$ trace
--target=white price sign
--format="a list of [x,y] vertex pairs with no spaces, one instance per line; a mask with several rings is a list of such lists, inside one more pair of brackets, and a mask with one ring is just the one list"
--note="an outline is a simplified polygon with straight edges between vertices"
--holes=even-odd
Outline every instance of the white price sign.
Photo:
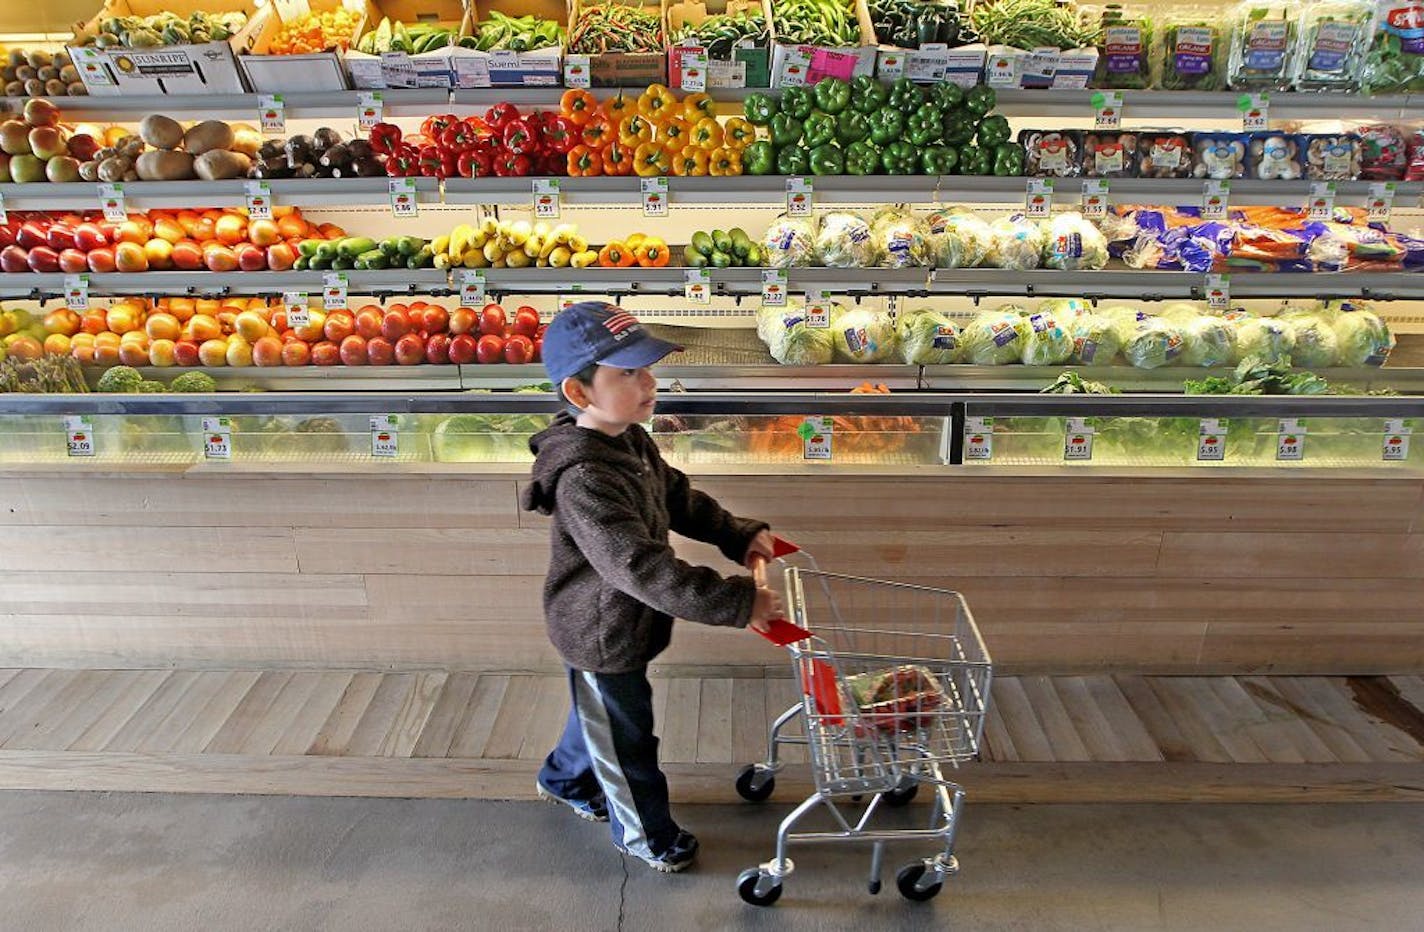
[[560,217],[560,187],[558,179],[535,179],[532,184],[534,215],[537,219],[556,219]]
[[1227,311],[1230,306],[1230,295],[1229,290],[1230,276],[1221,274],[1207,274],[1205,290],[1208,308],[1214,311]]
[[1329,221],[1333,216],[1336,194],[1336,183],[1329,181],[1320,181],[1310,183],[1310,192],[1307,204],[1307,212],[1309,220],[1318,221]]
[[357,118],[358,127],[362,130],[369,130],[379,123],[383,121],[383,94],[379,91],[364,91],[358,93]]
[[1084,218],[1089,219],[1105,219],[1109,204],[1109,181],[1105,179],[1088,179],[1083,182],[1083,189],[1081,199],[1081,211]]
[[308,298],[308,293],[301,291],[288,291],[283,293],[283,303],[286,314],[288,326],[293,329],[309,326],[311,321]]
[[811,179],[803,177],[793,176],[786,179],[786,211],[788,217],[808,217],[812,215],[813,199],[813,183]]
[[1403,419],[1386,419],[1382,453],[1382,459],[1387,462],[1402,462],[1407,460],[1409,455],[1409,446],[1412,429]]
[[644,215],[650,217],[666,217],[668,213],[668,179],[664,176],[640,178]]
[[1094,431],[1083,418],[1068,418],[1064,441],[1064,461],[1088,461],[1092,459]]
[[1376,182],[1370,184],[1366,205],[1368,222],[1388,223],[1391,216],[1393,202],[1398,188],[1394,182]]
[[798,427],[797,432],[803,441],[803,458],[807,460],[824,460],[828,461],[832,459],[832,419],[827,417],[809,417]]
[[1303,461],[1304,445],[1306,430],[1298,419],[1288,418],[1279,420],[1277,441],[1276,460],[1281,461]]
[[334,272],[323,273],[323,308],[329,310],[345,309],[348,304],[348,284],[347,277],[344,273]]
[[95,447],[92,422],[90,417],[85,415],[65,417],[64,422],[68,455],[72,457],[91,457],[95,455]]
[[466,270],[461,273],[461,284],[460,301],[462,306],[476,308],[483,306],[486,300],[487,287],[486,282],[486,274],[484,270]]
[[204,455],[206,459],[230,460],[232,456],[232,444],[231,437],[232,429],[231,420],[226,417],[205,417],[202,421],[202,426],[204,442]]
[[127,215],[123,185],[119,183],[99,183],[98,188],[100,204],[105,220],[120,223],[127,219]]
[[706,48],[686,48],[680,52],[681,64],[681,74],[680,89],[685,92],[705,92],[707,88],[707,82],[709,66],[709,58]]
[[1217,462],[1224,461],[1226,440],[1226,434],[1222,423],[1219,419],[1211,418],[1205,418],[1200,421],[1197,453],[1196,460],[1206,462]]
[[270,187],[266,181],[258,180],[250,180],[244,182],[245,197],[249,220],[271,220],[273,215]]
[[419,212],[417,202],[416,181],[413,177],[389,178],[388,185],[388,194],[392,215],[397,218],[410,218],[417,217]]
[[1264,93],[1258,94],[1242,94],[1238,100],[1238,108],[1242,114],[1242,127],[1244,132],[1256,132],[1268,130],[1269,94]]
[[1092,95],[1091,102],[1094,108],[1094,129],[1099,130],[1115,130],[1120,128],[1122,120],[1123,96],[1122,92],[1099,92]]
[[591,87],[591,72],[590,57],[586,55],[566,55],[563,60],[564,86],[568,88],[578,88],[587,89]]
[[966,417],[964,433],[963,460],[968,461],[987,461],[992,459],[993,449],[993,419],[984,417]]
[[397,415],[388,415],[384,416],[374,416],[370,418],[372,456],[378,458],[395,458],[398,453],[398,434],[399,420]]
[[762,271],[762,302],[763,306],[782,307],[786,305],[787,297],[787,274],[785,270],[777,269],[767,269]]
[[830,325],[830,304],[826,299],[824,290],[816,289],[808,289],[805,293],[805,326],[814,329],[828,329]]
[[706,269],[694,269],[685,270],[685,299],[692,304],[706,305],[710,303],[711,292],[710,271]]
[[1202,219],[1218,221],[1227,219],[1230,190],[1230,182],[1226,180],[1208,180],[1204,186],[1202,208]]
[[1050,217],[1054,188],[1054,181],[1050,178],[1031,178],[1026,181],[1025,210],[1025,216],[1035,219],[1043,219]]
[[64,279],[64,286],[66,306],[69,310],[80,312],[88,311],[89,305],[89,276],[85,273],[75,275],[66,275]]
[[265,135],[286,135],[285,105],[283,95],[259,95],[259,120],[261,132]]

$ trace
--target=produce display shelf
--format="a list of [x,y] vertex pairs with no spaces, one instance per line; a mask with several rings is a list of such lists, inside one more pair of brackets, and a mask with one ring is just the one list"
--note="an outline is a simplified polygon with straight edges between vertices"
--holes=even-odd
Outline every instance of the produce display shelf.
[[[581,269],[564,268],[484,269],[487,292],[495,294],[557,294],[569,296],[579,293],[614,295],[643,294],[683,295],[690,270],[682,267],[644,268],[590,268]],[[787,287],[792,293],[818,288],[838,294],[860,295],[926,293],[929,269],[923,268],[895,269],[856,269],[805,267],[787,270]],[[707,269],[713,296],[760,297],[763,285],[762,268]],[[461,281],[458,271],[453,281]]]
[[[1026,366],[1022,365],[992,366],[957,364],[921,367],[921,388],[938,391],[1037,391],[1057,378],[1065,368],[1072,368],[1086,380],[1097,381],[1128,392],[1179,391],[1184,380],[1229,376],[1233,370],[1231,366],[1206,368],[1169,366],[1148,370],[1125,365],[1111,366]],[[1424,368],[1387,366],[1360,368],[1329,368],[1310,370],[1333,384],[1345,384],[1363,389],[1389,388],[1413,394],[1424,394]]]
[[[731,177],[667,177],[669,210],[682,206],[723,208],[730,204],[786,204],[787,182],[786,176],[743,176]],[[826,176],[813,178],[815,204],[934,203],[942,180],[933,176]],[[445,204],[533,205],[533,178],[524,177],[495,178],[448,179],[443,187]],[[560,199],[564,206],[642,205],[643,195],[639,177],[558,178]],[[1025,185],[1020,177],[1016,190],[1021,200]],[[960,179],[973,184],[986,179]]]
[[[89,294],[97,296],[208,296],[212,297],[270,295],[279,296],[288,291],[304,291],[312,295],[322,294],[326,272],[316,271],[261,272],[153,271],[148,272],[94,274],[89,276]],[[445,271],[430,269],[416,270],[395,269],[375,271],[345,271],[349,295],[425,295],[448,289],[449,282]],[[0,298],[39,298],[62,295],[66,276],[61,273],[0,273]]]
[[[209,95],[130,95],[66,97],[57,99],[66,120],[76,122],[137,122],[148,114],[159,113],[181,120],[223,119],[259,125],[260,94],[213,94]],[[352,90],[283,94],[283,106],[287,119],[343,119],[355,123],[362,92]],[[447,109],[451,93],[445,89],[402,89],[380,91],[384,115],[422,117]],[[20,113],[28,99],[24,97],[0,97],[0,113]]]
[[[464,387],[463,366],[451,365],[388,366],[210,367],[137,367],[145,380],[169,381],[180,373],[196,371],[206,373],[214,379],[220,391],[241,391],[252,388],[268,391],[321,392],[416,391],[439,391],[458,390]],[[523,379],[519,384],[543,381],[542,366],[518,367],[509,366],[505,369],[537,369],[540,377]],[[86,379],[92,384],[105,369],[101,367],[86,367]],[[314,414],[321,406],[320,401],[313,401]]]
[[[247,180],[235,179],[220,181],[149,181],[127,182],[122,185],[126,209],[133,210],[202,208],[247,206]],[[308,207],[375,205],[389,203],[389,177],[338,179],[267,179],[272,203],[277,205]],[[58,183],[0,184],[0,195],[7,210],[44,211],[96,211],[101,208],[99,184],[86,182]],[[417,204],[432,204],[441,202],[438,178],[414,178]]]
[[[976,298],[994,296],[1110,298],[1133,298],[1144,301],[1205,299],[1206,276],[1198,273],[1115,269],[1069,272],[1049,270],[1015,271],[977,268],[932,271],[928,288],[933,295],[956,295]],[[1416,300],[1424,297],[1424,275],[1416,273],[1262,273],[1242,272],[1229,277],[1231,298],[1345,298],[1354,297],[1378,300]]]

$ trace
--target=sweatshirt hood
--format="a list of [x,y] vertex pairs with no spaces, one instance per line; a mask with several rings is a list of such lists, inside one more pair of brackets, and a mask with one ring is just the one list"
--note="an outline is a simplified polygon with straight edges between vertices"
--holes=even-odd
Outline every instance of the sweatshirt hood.
[[578,426],[570,413],[558,414],[551,426],[531,438],[529,446],[536,458],[531,473],[531,481],[521,497],[521,508],[551,515],[555,505],[557,484],[562,473],[571,466],[592,462],[606,463],[614,470],[635,472],[643,465],[635,450],[629,433],[638,428],[632,427],[621,436],[610,436],[599,431]]

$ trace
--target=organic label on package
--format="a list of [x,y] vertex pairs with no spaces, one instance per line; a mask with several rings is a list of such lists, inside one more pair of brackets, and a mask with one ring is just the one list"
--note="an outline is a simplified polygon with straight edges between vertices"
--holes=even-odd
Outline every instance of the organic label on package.
[[1286,20],[1261,20],[1253,24],[1247,33],[1244,55],[1244,67],[1257,72],[1279,72],[1283,70],[1288,46],[1289,26]]
[[1141,27],[1136,25],[1118,25],[1109,27],[1105,31],[1106,71],[1115,74],[1128,74],[1142,72],[1146,54],[1146,44]]
[[1338,73],[1343,71],[1350,52],[1358,40],[1360,26],[1350,22],[1334,20],[1321,22],[1316,27],[1314,43],[1308,54],[1308,69],[1315,72],[1327,73]]
[[1211,71],[1211,53],[1215,31],[1208,27],[1190,27],[1184,26],[1177,28],[1174,52],[1175,60],[1175,70],[1182,75],[1204,75]]

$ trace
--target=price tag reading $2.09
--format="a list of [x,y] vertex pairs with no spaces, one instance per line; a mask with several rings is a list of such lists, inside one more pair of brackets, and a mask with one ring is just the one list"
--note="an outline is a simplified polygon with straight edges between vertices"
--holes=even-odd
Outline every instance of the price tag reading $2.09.
[[1403,462],[1408,460],[1410,438],[1412,430],[1403,419],[1390,419],[1385,421],[1385,429],[1382,453],[1382,459],[1386,462]]
[[788,217],[808,217],[812,215],[813,199],[813,182],[807,178],[794,176],[788,178],[786,182],[786,211]]
[[797,432],[803,441],[803,458],[809,460],[832,460],[832,423],[829,417],[809,417],[798,427]]
[[67,454],[71,457],[93,457],[96,452],[91,417],[83,415],[65,417],[64,422],[66,433]]
[[1300,461],[1304,459],[1304,444],[1306,429],[1296,418],[1286,418],[1279,421],[1276,457],[1277,461],[1289,462]]
[[991,417],[966,417],[964,433],[963,457],[965,461],[987,461],[992,459],[993,439],[993,421]]
[[1226,436],[1222,423],[1219,419],[1211,418],[1205,418],[1200,420],[1198,443],[1197,460],[1204,462],[1215,462],[1224,461]]
[[830,304],[826,298],[824,290],[816,289],[808,289],[805,293],[805,326],[812,329],[828,329],[830,325]]
[[378,458],[395,458],[398,454],[398,437],[399,419],[397,415],[388,415],[384,416],[374,416],[370,418],[372,456]]
[[785,270],[777,269],[767,269],[762,271],[762,306],[777,307],[785,307],[787,299],[787,274]]
[[205,417],[202,421],[202,426],[204,441],[204,455],[206,459],[223,460],[230,460],[232,456],[232,444],[231,437],[232,429],[230,417]]
[[1065,432],[1064,451],[1064,461],[1087,461],[1092,459],[1094,432],[1093,428],[1082,418],[1069,418]]
[[283,303],[287,318],[288,326],[293,329],[297,329],[309,326],[311,322],[308,298],[308,293],[299,291],[289,291],[283,293]]

